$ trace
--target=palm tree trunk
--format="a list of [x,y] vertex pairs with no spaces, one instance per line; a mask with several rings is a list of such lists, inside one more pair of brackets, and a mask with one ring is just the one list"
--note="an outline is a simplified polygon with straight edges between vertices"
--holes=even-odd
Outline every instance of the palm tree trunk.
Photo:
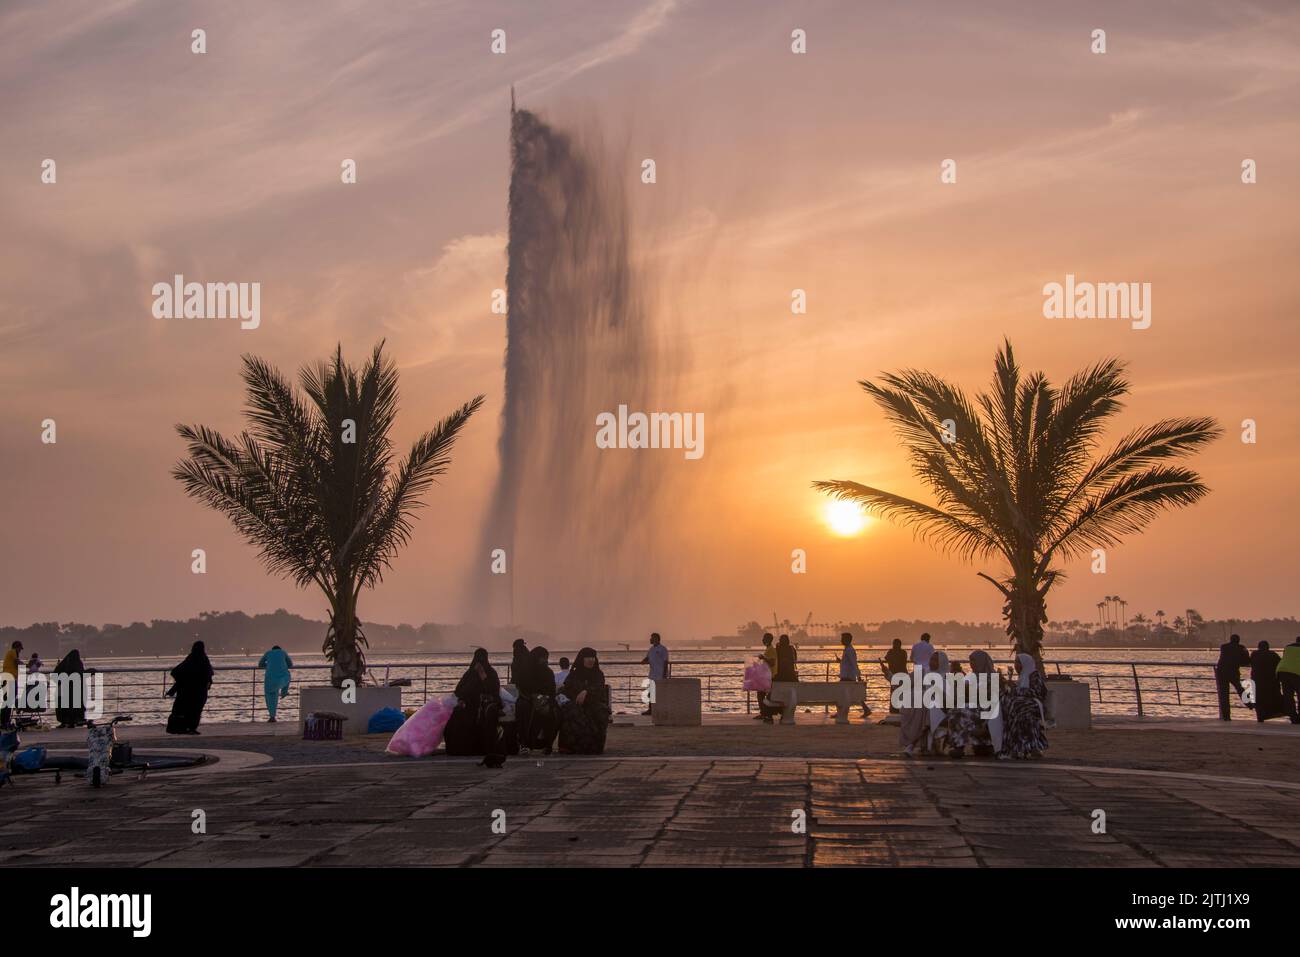
[[332,662],[331,682],[334,687],[341,687],[344,681],[350,679],[360,685],[365,669],[364,657],[360,645],[360,623],[356,615],[356,602],[350,587],[345,587],[337,597],[325,644],[325,652]]
[[1017,576],[1010,592],[1009,599],[1004,609],[1004,615],[1008,623],[1007,631],[1013,639],[1015,653],[1030,655],[1041,668],[1042,643],[1044,635],[1043,625],[1047,619],[1044,595],[1032,578]]

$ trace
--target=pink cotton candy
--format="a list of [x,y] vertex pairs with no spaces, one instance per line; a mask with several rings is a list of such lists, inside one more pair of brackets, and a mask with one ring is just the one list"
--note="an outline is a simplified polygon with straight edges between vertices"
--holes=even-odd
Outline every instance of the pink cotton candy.
[[744,675],[743,690],[748,691],[770,691],[772,686],[772,676],[768,664],[762,658],[755,658],[746,666]]
[[394,733],[386,749],[388,753],[411,756],[425,756],[435,751],[441,742],[444,729],[456,706],[457,699],[453,693],[431,698]]

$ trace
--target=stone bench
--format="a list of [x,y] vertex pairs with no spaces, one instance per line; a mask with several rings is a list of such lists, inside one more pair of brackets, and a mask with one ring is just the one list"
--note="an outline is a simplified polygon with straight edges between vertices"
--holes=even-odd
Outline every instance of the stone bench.
[[838,681],[806,681],[790,682],[774,681],[769,696],[769,703],[783,706],[782,724],[795,724],[794,711],[798,705],[836,705],[836,724],[849,724],[849,710],[852,706],[865,704],[866,684],[862,682]]

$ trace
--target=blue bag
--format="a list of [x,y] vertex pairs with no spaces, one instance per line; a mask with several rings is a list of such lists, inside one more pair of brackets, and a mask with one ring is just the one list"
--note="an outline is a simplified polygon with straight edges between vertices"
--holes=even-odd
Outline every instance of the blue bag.
[[13,765],[15,769],[25,772],[34,772],[40,770],[46,759],[47,749],[42,746],[33,746],[25,749],[14,756]]
[[397,730],[406,720],[402,711],[389,707],[380,710],[370,717],[367,727],[367,734],[384,733],[391,733]]

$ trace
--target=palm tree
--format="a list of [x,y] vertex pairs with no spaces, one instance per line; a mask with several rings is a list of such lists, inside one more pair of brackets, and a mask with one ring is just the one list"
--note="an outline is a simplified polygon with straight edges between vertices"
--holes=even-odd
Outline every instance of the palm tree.
[[176,426],[188,445],[188,455],[172,471],[191,497],[228,516],[240,534],[256,548],[269,571],[292,578],[299,587],[317,584],[330,604],[330,621],[323,646],[336,688],[348,678],[359,683],[366,667],[362,647],[368,646],[356,610],[361,588],[377,584],[409,537],[421,496],[448,467],[455,437],[484,400],[481,395],[460,407],[415,441],[406,458],[394,467],[390,430],[398,412],[397,366],[383,354],[382,340],[361,370],[345,364],[340,345],[331,359],[303,369],[298,377],[305,400],[278,371],[259,358],[246,354],[242,376],[247,390],[249,430],[230,440],[206,426]]
[[[1007,341],[996,355],[992,390],[971,399],[961,390],[927,371],[909,370],[884,375],[881,383],[866,381],[860,383],[887,415],[909,455],[913,470],[936,498],[936,506],[847,480],[819,481],[813,487],[837,498],[856,502],[869,512],[911,526],[918,537],[968,561],[999,556],[1008,568],[1001,580],[980,572],[1004,596],[1003,614],[1016,651],[1040,656],[1047,592],[1063,575],[1053,563],[1088,555],[1093,548],[1115,546],[1124,535],[1141,530],[1163,510],[1193,504],[1209,492],[1197,472],[1168,462],[1196,451],[1221,433],[1213,418],[1167,419],[1125,435],[1111,450],[1097,456],[1097,445],[1108,419],[1120,410],[1129,387],[1123,362],[1110,358],[1077,373],[1057,389],[1040,371],[1023,376]],[[942,427],[950,419],[955,429]]]

